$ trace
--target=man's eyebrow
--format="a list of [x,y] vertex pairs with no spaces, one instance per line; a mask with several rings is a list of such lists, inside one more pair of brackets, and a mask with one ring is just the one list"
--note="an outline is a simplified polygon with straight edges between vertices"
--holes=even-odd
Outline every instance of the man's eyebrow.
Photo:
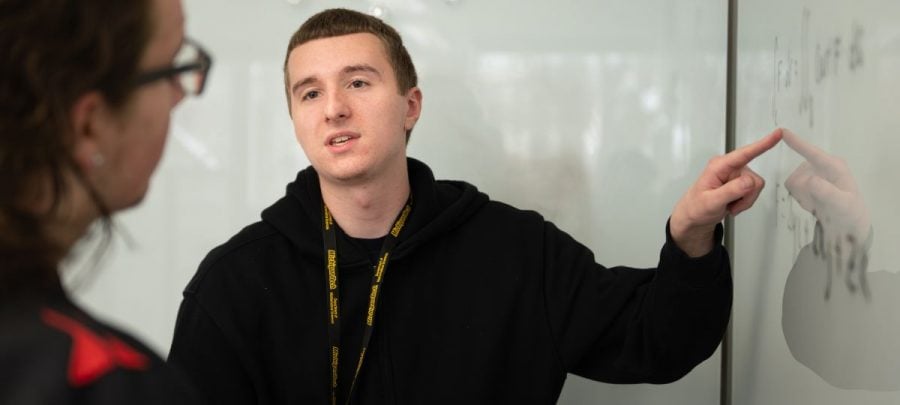
[[360,72],[369,72],[374,74],[380,77],[382,73],[372,66],[367,64],[358,64],[356,65],[352,65],[345,67],[342,71],[344,74]]
[[315,76],[309,76],[295,83],[291,88],[291,94],[295,93],[298,89],[309,84],[314,83],[318,81],[318,78]]
[[[369,72],[381,78],[381,72],[373,66],[366,64],[358,64],[347,66],[341,70],[341,74],[350,74],[360,72]],[[318,81],[317,76],[309,76],[295,83],[291,88],[292,93],[296,92],[299,88]]]

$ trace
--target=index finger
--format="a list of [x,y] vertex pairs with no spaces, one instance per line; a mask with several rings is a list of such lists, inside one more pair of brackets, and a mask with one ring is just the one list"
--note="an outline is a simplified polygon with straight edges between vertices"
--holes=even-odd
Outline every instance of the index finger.
[[812,164],[816,168],[829,170],[833,165],[831,156],[821,149],[810,143],[803,140],[793,132],[787,129],[783,129],[783,139],[788,146],[799,154]]
[[773,147],[781,140],[783,131],[781,128],[777,128],[772,133],[753,143],[741,147],[730,152],[723,156],[723,163],[731,169],[738,169],[744,167],[751,161],[763,153],[769,150]]

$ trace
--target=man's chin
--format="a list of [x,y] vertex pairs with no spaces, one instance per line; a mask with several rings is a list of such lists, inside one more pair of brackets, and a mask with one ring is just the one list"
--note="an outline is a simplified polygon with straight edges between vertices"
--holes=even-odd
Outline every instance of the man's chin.
[[370,180],[370,176],[368,171],[360,169],[355,169],[353,170],[337,170],[329,172],[327,175],[323,176],[321,171],[319,175],[320,179],[344,186],[351,186],[363,184]]

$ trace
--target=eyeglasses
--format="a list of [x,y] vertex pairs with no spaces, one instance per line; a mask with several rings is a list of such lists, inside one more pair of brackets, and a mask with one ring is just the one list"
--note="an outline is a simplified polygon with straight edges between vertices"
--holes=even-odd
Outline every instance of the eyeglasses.
[[202,93],[212,61],[210,55],[197,43],[189,39],[185,39],[175,57],[172,66],[142,73],[135,78],[133,83],[135,87],[143,85],[162,79],[175,79],[186,94],[197,96]]

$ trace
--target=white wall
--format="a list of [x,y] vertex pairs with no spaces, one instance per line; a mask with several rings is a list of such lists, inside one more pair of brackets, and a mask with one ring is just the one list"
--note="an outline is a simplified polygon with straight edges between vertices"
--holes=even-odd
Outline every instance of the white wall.
[[[378,9],[401,32],[418,67],[425,111],[411,139],[409,154],[430,164],[438,177],[468,180],[497,199],[525,208],[536,209],[593,249],[601,263],[654,266],[664,237],[664,225],[673,205],[711,156],[724,150],[726,2],[709,0],[557,1],[384,0],[379,2],[304,0],[293,6],[285,1],[185,0],[189,34],[208,47],[215,60],[207,92],[200,99],[185,101],[176,113],[166,154],[145,204],[119,217],[122,230],[134,239],[132,248],[117,241],[91,282],[78,290],[77,297],[97,313],[134,332],[163,354],[167,351],[182,289],[207,251],[258,217],[259,212],[283,193],[283,187],[307,162],[293,138],[282,89],[281,67],[288,37],[308,16],[326,7],[341,6],[366,11]],[[680,382],[665,386],[612,386],[570,377],[560,403],[709,404],[718,402],[718,354]]]

